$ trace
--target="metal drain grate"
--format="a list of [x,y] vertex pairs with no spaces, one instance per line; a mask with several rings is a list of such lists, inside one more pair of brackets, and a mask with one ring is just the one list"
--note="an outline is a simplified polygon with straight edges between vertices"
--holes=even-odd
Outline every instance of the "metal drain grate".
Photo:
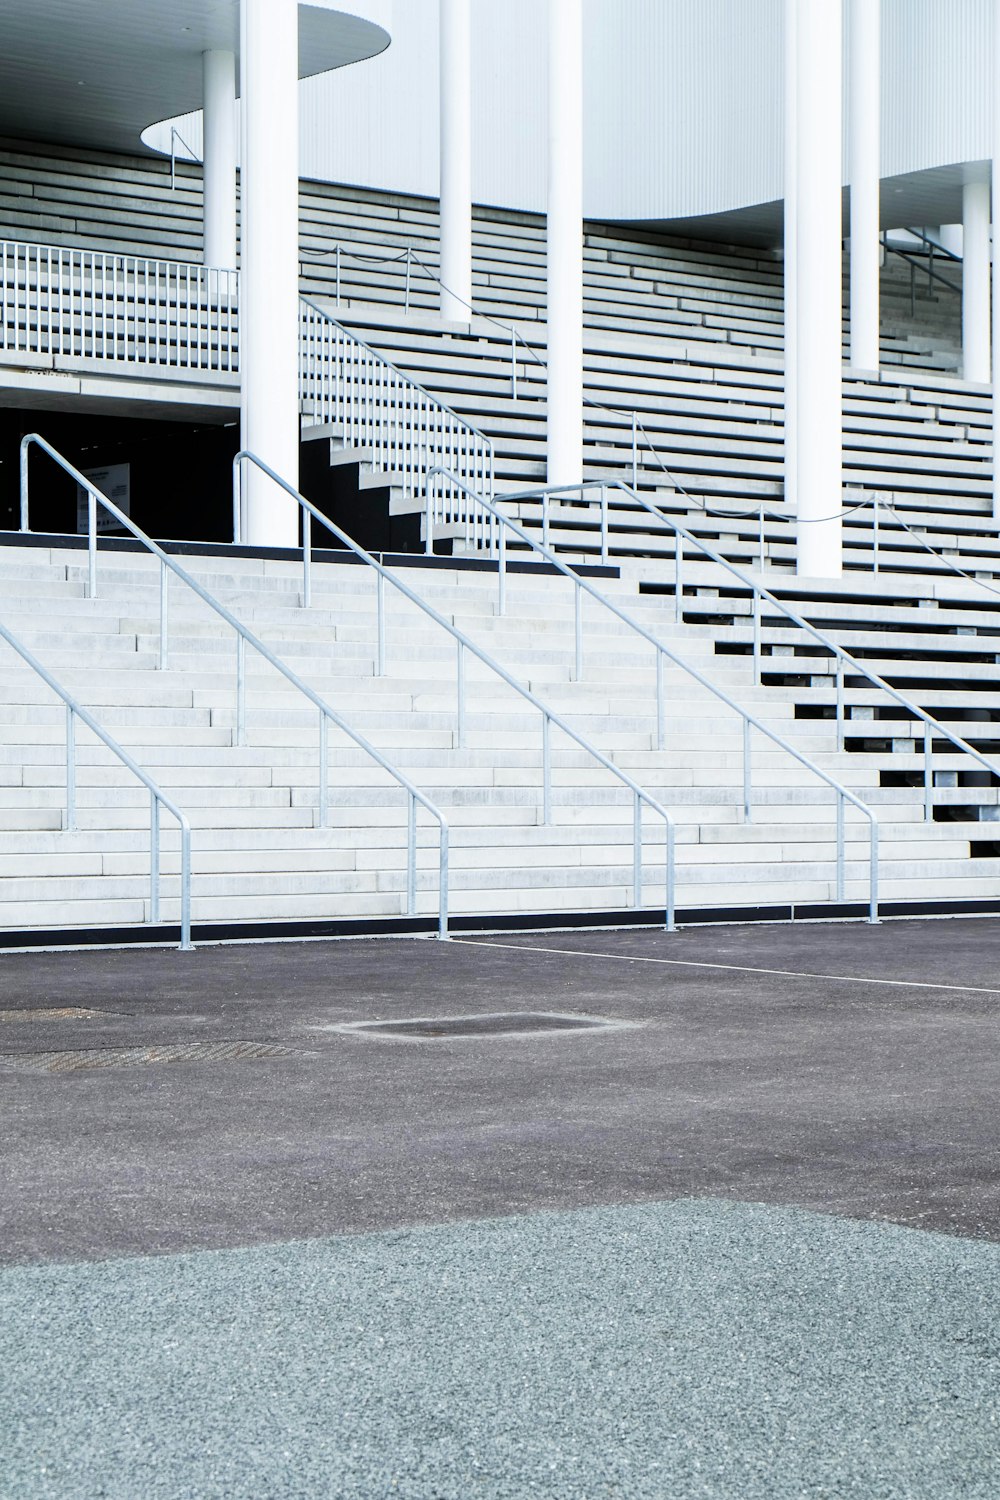
[[510,1012],[451,1017],[421,1018],[404,1020],[349,1023],[332,1028],[339,1031],[368,1036],[385,1037],[442,1038],[453,1037],[486,1037],[612,1029],[620,1023],[599,1018],[553,1013],[525,1012]]
[[0,1023],[7,1022],[38,1021],[72,1019],[85,1019],[119,1013],[113,1013],[82,1007],[44,1007],[0,1009]]
[[60,1073],[179,1062],[231,1062],[298,1055],[294,1049],[273,1043],[249,1041],[226,1041],[222,1042],[197,1042],[141,1047],[114,1047],[16,1053],[0,1053],[0,1069],[37,1073]]

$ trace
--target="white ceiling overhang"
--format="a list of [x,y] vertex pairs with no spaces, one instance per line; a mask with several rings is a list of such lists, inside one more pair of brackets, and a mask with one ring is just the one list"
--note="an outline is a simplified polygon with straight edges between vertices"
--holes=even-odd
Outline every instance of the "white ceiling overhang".
[[[202,107],[202,53],[210,48],[239,52],[239,0],[6,0],[0,7],[0,136],[98,148],[136,151],[143,130],[153,122]],[[374,56],[389,44],[389,0],[316,0],[300,6],[300,77],[308,77]]]

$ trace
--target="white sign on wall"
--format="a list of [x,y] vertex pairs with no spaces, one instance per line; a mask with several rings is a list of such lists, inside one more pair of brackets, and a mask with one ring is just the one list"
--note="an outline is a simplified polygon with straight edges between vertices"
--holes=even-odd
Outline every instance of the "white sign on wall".
[[[100,468],[82,471],[88,480],[126,515],[130,517],[130,466],[127,462]],[[86,535],[88,522],[88,493],[82,486],[77,486],[77,533]],[[120,524],[104,507],[97,506],[96,527],[98,535],[122,531]]]

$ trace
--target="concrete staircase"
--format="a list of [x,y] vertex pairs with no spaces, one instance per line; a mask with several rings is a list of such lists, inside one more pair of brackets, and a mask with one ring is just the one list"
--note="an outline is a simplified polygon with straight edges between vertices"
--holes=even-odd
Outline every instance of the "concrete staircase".
[[[100,599],[85,599],[83,559],[73,549],[0,549],[5,620],[180,804],[193,822],[194,924],[399,919],[405,907],[405,805],[398,787],[353,746],[333,737],[330,782],[332,827],[318,828],[316,714],[262,663],[250,669],[246,745],[235,746],[233,636],[206,607],[175,588],[169,670],[156,670],[158,581],[152,558],[122,550],[102,556]],[[542,824],[539,717],[486,671],[470,662],[467,744],[457,749],[453,642],[404,601],[389,604],[387,674],[374,676],[374,588],[365,569],[317,563],[312,610],[298,608],[300,577],[293,563],[205,556],[192,566],[198,577],[440,805],[452,826],[452,910],[470,916],[616,915],[632,906],[632,808],[630,795],[583,752],[555,744],[552,825]],[[682,909],[824,904],[834,899],[834,798],[815,776],[755,734],[753,822],[742,823],[740,720],[680,670],[669,669],[667,737],[656,750],[652,653],[614,621],[587,620],[584,681],[572,681],[572,610],[568,585],[539,572],[512,574],[507,616],[496,615],[496,577],[483,569],[407,569],[407,579],[660,799],[678,819],[678,902]],[[5,657],[0,673],[5,729],[0,745],[0,926],[9,931],[138,924],[148,916],[147,799],[100,747],[80,739],[77,833],[61,831],[64,716],[35,678]],[[754,686],[749,661],[719,652],[737,626],[671,621],[669,603],[626,579],[607,585],[668,642],[874,807],[881,823],[883,897],[888,900],[995,897],[1000,863],[983,853],[978,811],[954,823],[922,822],[922,792],[886,775],[885,752],[872,744],[837,752],[830,725],[802,713],[803,688],[782,681]],[[653,915],[663,900],[663,828],[644,826],[642,905]],[[860,903],[867,893],[866,824],[849,812],[846,898]],[[437,906],[436,843],[431,823],[422,824],[417,906],[429,918]],[[177,844],[167,826],[164,920],[176,920]],[[994,815],[996,791],[982,788],[961,798]],[[829,678],[812,687],[814,699],[830,706]],[[944,784],[934,797],[941,808],[956,800]]]

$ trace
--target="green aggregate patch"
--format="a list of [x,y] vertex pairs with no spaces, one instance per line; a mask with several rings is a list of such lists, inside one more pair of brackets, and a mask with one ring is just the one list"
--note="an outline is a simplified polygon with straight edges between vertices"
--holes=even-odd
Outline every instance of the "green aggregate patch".
[[17,1267],[0,1271],[0,1495],[5,1500],[224,1500],[382,1500],[440,1500],[621,1497],[625,1500],[929,1499],[996,1496],[1000,1485],[1000,1248],[992,1244],[757,1205],[685,1201],[523,1216],[249,1249],[84,1264]]

